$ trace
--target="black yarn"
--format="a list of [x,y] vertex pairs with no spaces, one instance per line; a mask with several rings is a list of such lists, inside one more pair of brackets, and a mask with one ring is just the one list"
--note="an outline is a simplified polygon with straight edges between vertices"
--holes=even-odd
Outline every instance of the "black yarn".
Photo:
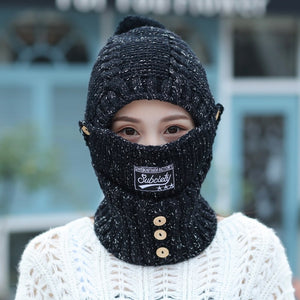
[[[92,70],[89,86],[85,120],[79,124],[87,128],[90,134],[82,133],[90,150],[93,165],[105,198],[99,206],[95,215],[95,232],[100,241],[110,253],[129,263],[144,265],[159,265],[176,263],[194,257],[207,248],[214,238],[217,226],[216,214],[200,194],[201,185],[209,169],[212,158],[212,147],[216,131],[223,109],[221,103],[216,105],[208,85],[205,70],[196,56],[186,43],[177,35],[167,30],[158,22],[143,17],[131,16],[121,22],[115,33],[100,52]],[[133,101],[142,99],[166,101],[184,108],[192,117],[196,127],[177,141],[160,146],[145,146],[132,143],[116,135],[110,130],[113,117],[119,109]],[[154,238],[153,233],[156,228],[152,219],[160,215],[166,216],[167,221],[163,228],[167,233],[167,238],[161,241]],[[170,253],[165,258],[157,257],[155,250],[161,246],[166,247]]]
[[144,26],[149,26],[161,28],[166,28],[162,24],[152,19],[146,18],[147,17],[135,16],[126,16],[120,23],[117,28],[115,32],[115,35],[118,35],[126,32],[135,28],[141,27]]
[[[116,135],[112,134],[109,130],[90,128],[90,137],[89,146],[91,150],[92,162],[101,186],[105,196],[96,213],[94,226],[96,235],[108,251],[120,259],[130,263],[149,266],[171,264],[183,261],[199,254],[209,245],[215,236],[217,225],[216,215],[205,200],[200,194],[201,185],[210,166],[212,148],[214,135],[206,125],[192,130],[177,141],[160,146],[145,146],[132,143]],[[166,190],[160,188],[165,186],[163,183],[157,187],[154,183],[152,188],[157,190],[139,190],[136,186],[135,167],[160,168],[171,166],[170,175]],[[163,240],[156,240],[153,233],[158,229],[163,229],[167,234],[167,238]],[[153,223],[154,218],[163,215],[167,221],[162,227],[157,228]],[[160,247],[166,247],[169,251],[169,255],[164,258],[156,256],[156,250]],[[146,170],[143,175],[149,179]]]
[[[116,112],[124,106],[135,100],[144,99],[157,99],[181,106],[191,114],[196,126],[211,120],[216,116],[218,109],[209,88],[205,71],[199,60],[187,44],[176,34],[161,27],[146,26],[136,27],[127,24],[146,24],[145,17],[130,17],[120,28],[119,32],[124,32],[110,38],[99,54],[92,71],[89,84],[88,95],[85,117],[86,122],[91,123],[95,126],[103,128],[110,128],[112,119]],[[148,20],[149,23],[157,21]]]

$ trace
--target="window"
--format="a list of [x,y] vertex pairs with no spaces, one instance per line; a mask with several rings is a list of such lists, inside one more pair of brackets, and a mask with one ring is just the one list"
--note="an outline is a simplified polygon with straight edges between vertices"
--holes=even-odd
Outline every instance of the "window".
[[233,53],[234,64],[233,68],[235,77],[292,77],[296,76],[297,37],[297,23],[291,19],[287,20],[283,19],[278,20],[265,18],[261,19],[241,20],[235,23],[233,33]]
[[243,211],[249,215],[260,219],[265,223],[272,227],[278,228],[282,221],[282,202],[284,183],[284,117],[281,115],[246,115],[243,120],[243,158],[244,162],[243,167]]
[[81,35],[72,25],[67,19],[57,12],[47,11],[27,11],[19,14],[0,35],[0,63],[20,63],[43,64],[68,63],[70,64],[77,63],[84,63],[88,62],[88,55],[84,40]]

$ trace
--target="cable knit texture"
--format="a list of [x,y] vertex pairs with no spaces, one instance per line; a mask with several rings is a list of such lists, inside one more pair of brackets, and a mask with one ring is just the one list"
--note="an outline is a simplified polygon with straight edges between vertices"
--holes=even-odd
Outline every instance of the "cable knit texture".
[[110,300],[114,299],[149,300],[167,299],[184,300],[202,300],[243,299],[247,300],[282,299],[294,299],[291,281],[291,273],[283,247],[274,232],[257,221],[246,217],[239,212],[219,222],[215,238],[208,248],[196,257],[174,265],[166,265],[158,267],[146,267],[129,264],[114,257],[100,244],[93,229],[93,224],[90,218],[81,218],[62,227],[55,228],[37,237],[30,242],[23,255],[20,264],[20,277],[17,291],[16,300],[37,299],[47,299],[82,300],[93,299]]
[[103,128],[110,128],[112,119],[116,112],[127,104],[135,100],[146,99],[150,100],[155,99],[168,102],[182,107],[191,114],[196,126],[211,121],[215,118],[218,110],[221,115],[224,107],[220,104],[216,104],[209,88],[205,71],[200,61],[190,47],[176,34],[168,30],[161,24],[154,20],[137,16],[128,16],[120,23],[115,33],[101,50],[93,67],[90,78],[85,116],[85,121],[93,126]]

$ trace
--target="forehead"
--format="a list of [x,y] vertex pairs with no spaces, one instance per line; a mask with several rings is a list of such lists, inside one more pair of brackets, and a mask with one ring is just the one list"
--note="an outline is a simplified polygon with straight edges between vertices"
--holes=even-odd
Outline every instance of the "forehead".
[[190,114],[183,108],[177,105],[168,102],[157,100],[136,100],[126,105],[122,108],[116,113],[115,117],[118,116],[128,114],[139,114],[143,112],[145,112],[151,117],[152,112],[153,113],[162,114],[171,114],[176,113],[186,115],[190,117]]

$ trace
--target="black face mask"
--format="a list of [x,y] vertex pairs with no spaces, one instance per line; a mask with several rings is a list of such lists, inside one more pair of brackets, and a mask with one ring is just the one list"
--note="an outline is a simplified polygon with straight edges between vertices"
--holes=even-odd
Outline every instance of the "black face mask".
[[200,194],[201,185],[209,169],[212,156],[212,149],[217,123],[210,122],[200,127],[196,127],[176,141],[160,146],[145,146],[132,143],[118,136],[109,129],[96,128],[86,123],[90,135],[84,135],[91,153],[92,163],[105,197],[99,206],[95,215],[94,229],[97,236],[104,247],[117,258],[133,264],[152,266],[178,263],[196,256],[209,246],[215,236],[217,225],[217,221],[215,213]]

